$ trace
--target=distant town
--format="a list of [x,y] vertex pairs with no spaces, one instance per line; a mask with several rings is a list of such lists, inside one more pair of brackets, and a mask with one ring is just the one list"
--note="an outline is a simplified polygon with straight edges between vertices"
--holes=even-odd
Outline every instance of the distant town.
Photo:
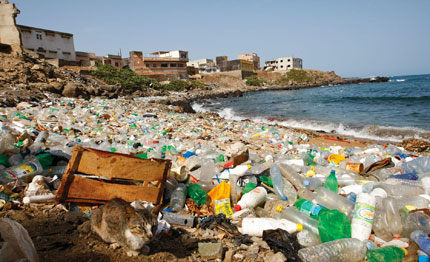
[[44,58],[49,62],[58,66],[75,66],[92,68],[98,64],[111,65],[119,69],[128,68],[132,70],[137,74],[149,77],[160,81],[178,79],[189,79],[194,75],[236,71],[240,72],[242,79],[255,74],[258,70],[271,71],[285,71],[291,69],[303,69],[303,62],[301,58],[287,56],[264,62],[264,66],[260,67],[260,57],[255,53],[238,54],[237,59],[230,59],[226,56],[218,56],[214,59],[204,58],[189,61],[189,51],[178,50],[170,51],[157,51],[147,54],[141,51],[130,51],[127,57],[117,54],[98,55],[90,50],[80,51],[75,50],[73,33],[33,27],[28,25],[17,25],[14,20],[20,12],[13,4],[6,1],[0,1],[0,23],[1,47],[6,48],[8,44],[13,47],[13,43],[21,41],[24,51],[35,54],[40,58]]

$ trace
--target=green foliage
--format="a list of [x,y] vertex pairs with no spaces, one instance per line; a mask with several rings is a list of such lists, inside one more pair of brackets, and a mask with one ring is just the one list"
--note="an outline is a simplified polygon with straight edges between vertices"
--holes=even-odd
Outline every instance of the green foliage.
[[191,80],[190,82],[192,87],[195,89],[203,89],[203,88],[207,87],[207,84],[201,81],[197,80]]
[[298,83],[302,83],[311,80],[311,78],[306,71],[302,70],[294,69],[292,69],[286,73],[287,74],[282,76],[276,81],[279,85],[280,84],[291,81]]
[[247,76],[245,84],[249,86],[262,86],[265,82],[265,80],[261,78],[256,75],[253,75],[248,77]]
[[172,80],[167,84],[163,86],[163,88],[169,91],[182,91],[191,87],[191,85],[188,81],[182,80]]
[[117,68],[111,65],[106,65],[98,64],[96,70],[91,73],[94,76],[102,80],[108,84],[114,85],[119,84],[127,90],[131,91],[136,90],[140,88],[146,88],[151,86],[150,84],[152,83],[152,88],[158,88],[162,86],[155,80],[142,76],[137,75],[136,73],[129,69],[118,70]]

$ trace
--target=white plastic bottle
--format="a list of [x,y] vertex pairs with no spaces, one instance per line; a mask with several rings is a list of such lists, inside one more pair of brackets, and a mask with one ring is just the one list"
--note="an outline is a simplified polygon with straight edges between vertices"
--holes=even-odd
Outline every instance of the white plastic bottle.
[[308,262],[355,262],[362,261],[365,257],[368,249],[365,243],[357,239],[351,238],[345,238],[323,243],[319,245],[298,250],[298,255],[303,261]]
[[263,235],[263,231],[266,230],[277,229],[281,229],[285,230],[290,233],[300,232],[303,228],[302,224],[297,224],[286,219],[262,218],[251,218],[247,217],[242,220],[242,224],[241,233],[243,234],[247,234],[251,236],[257,236],[261,237]]
[[354,213],[351,224],[351,237],[358,239],[362,241],[366,241],[370,236],[372,230],[375,208],[376,201],[375,197],[367,193],[361,193],[357,195]]
[[234,208],[236,212],[239,211],[244,208],[254,208],[261,203],[265,201],[267,194],[267,190],[263,187],[256,187],[256,188],[249,192],[243,195],[241,199]]

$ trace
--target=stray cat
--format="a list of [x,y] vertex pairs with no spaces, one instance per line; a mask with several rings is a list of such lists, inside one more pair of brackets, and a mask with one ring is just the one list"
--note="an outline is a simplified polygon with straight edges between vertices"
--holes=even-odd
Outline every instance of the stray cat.
[[95,210],[90,218],[92,231],[96,233],[107,243],[113,243],[109,246],[114,249],[120,246],[125,248],[128,256],[135,256],[139,255],[139,251],[143,246],[145,255],[149,253],[149,248],[146,244],[150,241],[156,230],[157,226],[157,218],[145,209],[136,210],[124,200],[115,197],[100,208]]

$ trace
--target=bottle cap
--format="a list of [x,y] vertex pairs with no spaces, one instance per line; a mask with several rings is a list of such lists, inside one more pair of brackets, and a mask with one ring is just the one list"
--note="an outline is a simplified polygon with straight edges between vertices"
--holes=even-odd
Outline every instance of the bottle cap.
[[236,205],[234,208],[235,211],[237,212],[241,210],[243,208],[239,205]]
[[281,205],[278,205],[276,209],[277,212],[281,212],[283,208]]
[[305,179],[303,182],[304,186],[308,186],[310,184],[309,180]]
[[369,252],[370,251],[374,249],[374,244],[370,241],[366,241],[365,244]]
[[297,231],[300,232],[303,230],[303,225],[301,224],[297,224]]

